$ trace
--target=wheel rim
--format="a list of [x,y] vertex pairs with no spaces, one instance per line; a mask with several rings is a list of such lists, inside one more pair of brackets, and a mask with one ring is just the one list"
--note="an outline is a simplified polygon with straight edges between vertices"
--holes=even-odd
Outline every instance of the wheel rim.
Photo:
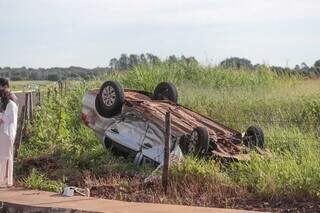
[[197,131],[193,131],[191,135],[189,146],[189,150],[190,152],[194,152],[196,150],[196,146],[198,142],[199,138],[199,135]]
[[102,99],[104,104],[109,107],[113,105],[115,103],[116,99],[116,94],[114,88],[111,86],[107,86],[103,89],[102,94]]

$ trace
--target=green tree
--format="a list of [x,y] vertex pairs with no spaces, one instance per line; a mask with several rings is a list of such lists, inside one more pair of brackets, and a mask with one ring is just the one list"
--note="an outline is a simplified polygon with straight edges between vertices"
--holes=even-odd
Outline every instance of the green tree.
[[314,72],[318,75],[320,75],[320,59],[318,60],[314,63]]
[[150,53],[148,53],[146,54],[147,58],[149,64],[157,64],[161,62],[160,58]]
[[223,68],[239,69],[243,68],[248,69],[253,69],[253,66],[250,60],[243,58],[233,57],[223,60],[220,64],[220,66],[225,67]]
[[129,68],[131,68],[139,64],[140,64],[140,59],[138,55],[134,54],[130,54],[129,57]]
[[121,70],[128,70],[129,68],[129,59],[127,55],[128,54],[121,54],[121,55],[118,61],[118,69]]
[[167,62],[171,64],[174,64],[178,62],[178,58],[174,55],[172,55],[168,57]]
[[143,54],[141,54],[140,57],[140,63],[143,64],[147,64],[148,62],[146,56]]
[[118,60],[116,58],[112,58],[109,63],[109,67],[113,70],[117,70],[118,66]]
[[49,81],[58,81],[59,79],[59,78],[58,74],[49,74],[47,78]]
[[191,56],[192,57],[187,57],[186,60],[187,64],[194,64],[198,65],[199,64],[195,57]]

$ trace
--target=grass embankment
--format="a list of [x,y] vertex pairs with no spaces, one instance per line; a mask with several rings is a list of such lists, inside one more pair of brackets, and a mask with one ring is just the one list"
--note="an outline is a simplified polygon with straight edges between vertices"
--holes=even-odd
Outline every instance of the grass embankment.
[[[137,168],[125,159],[120,160],[107,151],[103,151],[93,133],[82,125],[80,120],[81,100],[83,94],[86,89],[99,85],[102,81],[93,81],[83,83],[73,86],[67,96],[49,99],[38,111],[30,132],[28,141],[23,145],[20,154],[20,158],[24,158],[55,153],[55,157],[59,160],[61,166],[46,175],[50,177],[61,180],[66,179],[68,183],[88,184],[97,193],[101,196],[117,199],[132,200],[144,200],[152,202],[178,203],[195,205],[229,207],[243,205],[249,199],[258,199],[274,207],[284,205],[282,201],[291,201],[320,200],[320,159],[318,155],[320,149],[319,145],[320,103],[320,80],[303,79],[296,76],[278,76],[267,69],[253,72],[244,70],[222,70],[218,68],[203,68],[194,66],[172,65],[164,65],[150,67],[137,67],[126,73],[107,75],[105,79],[116,79],[123,83],[126,87],[151,91],[160,81],[170,81],[176,84],[180,95],[178,102],[242,132],[251,124],[259,125],[264,129],[266,137],[266,147],[271,150],[272,154],[270,158],[261,157],[252,152],[252,161],[225,165],[209,160],[203,161],[188,157],[184,164],[173,166],[172,171],[171,191],[168,196],[163,195],[157,184],[150,186],[144,186],[141,181],[150,170],[146,168]],[[25,175],[29,172],[20,170],[20,174]],[[94,174],[98,178],[91,178]],[[46,171],[39,166],[42,172]]]

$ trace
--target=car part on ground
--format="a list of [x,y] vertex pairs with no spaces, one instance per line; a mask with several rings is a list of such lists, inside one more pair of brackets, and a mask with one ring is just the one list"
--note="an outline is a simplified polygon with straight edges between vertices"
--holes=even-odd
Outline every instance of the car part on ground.
[[[106,148],[110,147],[118,149],[125,152],[131,152],[136,157],[136,161],[141,163],[141,159],[149,159],[160,164],[163,160],[164,138],[165,131],[164,124],[166,112],[171,112],[171,138],[176,147],[185,154],[191,153],[200,156],[213,156],[220,158],[234,160],[244,160],[248,159],[248,147],[258,146],[263,148],[263,141],[264,137],[261,129],[250,127],[247,131],[244,137],[239,131],[229,128],[220,123],[180,105],[176,103],[177,99],[177,92],[175,86],[170,83],[163,82],[158,85],[153,95],[149,92],[132,90],[128,89],[123,90],[121,86],[118,82],[106,81],[99,90],[91,90],[85,96],[83,102],[83,110],[82,114],[86,124],[95,131],[97,135],[105,144]],[[137,153],[141,153],[143,157],[137,156]]]

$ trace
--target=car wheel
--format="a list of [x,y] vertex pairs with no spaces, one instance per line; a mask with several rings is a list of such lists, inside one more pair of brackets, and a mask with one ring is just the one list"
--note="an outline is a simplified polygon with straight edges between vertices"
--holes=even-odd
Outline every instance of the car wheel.
[[181,150],[183,154],[187,154],[189,153],[189,149],[190,137],[187,135],[182,135],[179,140],[179,145]]
[[209,134],[206,128],[202,127],[196,127],[192,132],[190,136],[190,140],[188,149],[189,153],[192,153],[199,156],[202,156],[206,154],[209,148]]
[[178,94],[177,89],[175,85],[169,82],[163,82],[159,84],[158,84],[154,91],[153,98],[155,100],[169,100],[175,103],[177,103],[178,99]]
[[260,127],[254,126],[250,126],[246,131],[243,139],[244,145],[250,148],[251,148],[255,147],[264,148],[264,135],[263,131]]
[[106,81],[101,87],[96,99],[95,103],[97,112],[102,116],[105,117],[111,117],[121,113],[122,107],[123,104],[125,99],[124,95],[124,91],[122,87],[119,82],[113,81]]

